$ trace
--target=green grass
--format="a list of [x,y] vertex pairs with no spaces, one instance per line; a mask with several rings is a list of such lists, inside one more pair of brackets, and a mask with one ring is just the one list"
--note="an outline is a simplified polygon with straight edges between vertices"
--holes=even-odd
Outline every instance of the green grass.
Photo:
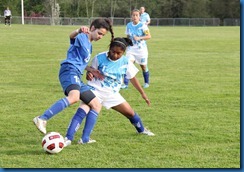
[[[2,25],[0,37],[0,88],[1,96],[0,103],[1,125],[0,168],[150,168],[240,168],[240,27],[149,27],[153,38],[148,41],[149,53],[149,67],[151,74],[151,83],[149,88],[145,90],[151,100],[152,104],[149,108],[132,85],[127,89],[120,92],[140,115],[145,125],[156,134],[155,138],[135,134],[135,130],[126,118],[112,110],[103,109],[91,137],[97,140],[96,144],[82,145],[75,144],[81,135],[81,130],[77,133],[72,146],[66,148],[60,153],[56,155],[50,155],[43,152],[41,145],[42,136],[31,122],[34,117],[41,114],[52,104],[64,96],[58,80],[59,62],[64,59],[69,45],[68,34],[78,27],[72,26],[60,26],[14,25],[10,28]],[[47,131],[57,131],[64,135],[70,120],[79,105],[75,104],[48,121]],[[93,55],[99,52],[107,50],[110,37],[109,33],[103,40],[93,43]],[[114,27],[115,36],[124,36],[125,27]],[[140,71],[137,76],[142,84],[142,75]]]

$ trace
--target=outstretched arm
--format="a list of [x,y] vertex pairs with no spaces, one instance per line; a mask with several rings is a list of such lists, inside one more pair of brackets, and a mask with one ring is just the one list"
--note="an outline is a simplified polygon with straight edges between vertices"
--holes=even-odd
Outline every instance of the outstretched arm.
[[140,84],[137,78],[135,77],[134,77],[131,79],[130,80],[133,85],[139,92],[144,100],[145,100],[149,107],[150,105],[150,101],[147,96]]

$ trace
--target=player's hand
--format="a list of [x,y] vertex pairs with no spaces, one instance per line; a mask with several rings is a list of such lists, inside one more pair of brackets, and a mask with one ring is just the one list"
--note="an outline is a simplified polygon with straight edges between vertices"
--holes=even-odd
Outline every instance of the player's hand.
[[93,69],[89,71],[93,74],[93,77],[98,78],[96,79],[103,80],[104,79],[104,75],[100,73],[100,71],[96,69]]
[[91,72],[87,72],[86,75],[86,79],[89,81],[91,81],[94,77],[92,73]]
[[146,94],[144,94],[146,93],[142,94],[142,98],[145,100],[149,107],[151,103]]
[[141,40],[140,39],[140,37],[134,36],[134,40],[137,41]]
[[84,33],[89,33],[89,27],[85,26],[81,26],[80,29],[81,32]]

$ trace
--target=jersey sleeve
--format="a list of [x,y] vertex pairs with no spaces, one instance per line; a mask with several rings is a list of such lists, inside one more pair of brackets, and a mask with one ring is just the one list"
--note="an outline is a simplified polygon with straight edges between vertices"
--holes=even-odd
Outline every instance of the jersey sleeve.
[[135,77],[135,76],[138,72],[139,71],[133,63],[129,60],[128,63],[128,65],[126,73],[126,77],[127,79],[131,79],[131,78]]
[[128,35],[129,35],[129,22],[126,26],[125,34]]
[[91,63],[91,67],[95,69],[98,69],[98,63],[99,65],[97,56],[95,56],[92,61]]

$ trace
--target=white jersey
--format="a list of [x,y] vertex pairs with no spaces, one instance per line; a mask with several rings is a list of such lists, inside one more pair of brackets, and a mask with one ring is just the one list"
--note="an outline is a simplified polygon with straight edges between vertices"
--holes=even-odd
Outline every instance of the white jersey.
[[126,31],[125,34],[127,34],[132,41],[133,42],[133,46],[129,46],[127,49],[127,50],[134,49],[142,49],[146,47],[147,47],[146,42],[145,40],[140,40],[136,41],[134,38],[134,36],[140,37],[145,36],[148,32],[149,34],[149,29],[147,25],[146,25],[141,22],[137,23],[139,24],[134,25],[133,22],[129,22],[131,23],[128,23],[126,27]]
[[107,94],[107,96],[119,93],[121,86],[123,82],[124,75],[126,74],[127,79],[129,79],[134,78],[138,71],[139,71],[131,61],[129,61],[127,57],[123,55],[119,60],[113,61],[107,57],[108,53],[109,52],[103,52],[94,57],[94,58],[91,65],[93,68],[97,69],[105,76],[104,80],[100,80],[95,78],[91,81],[88,81],[88,85],[92,87],[92,90],[97,90],[100,92]]
[[4,13],[4,17],[9,16],[11,16],[11,11],[9,10],[5,10]]

